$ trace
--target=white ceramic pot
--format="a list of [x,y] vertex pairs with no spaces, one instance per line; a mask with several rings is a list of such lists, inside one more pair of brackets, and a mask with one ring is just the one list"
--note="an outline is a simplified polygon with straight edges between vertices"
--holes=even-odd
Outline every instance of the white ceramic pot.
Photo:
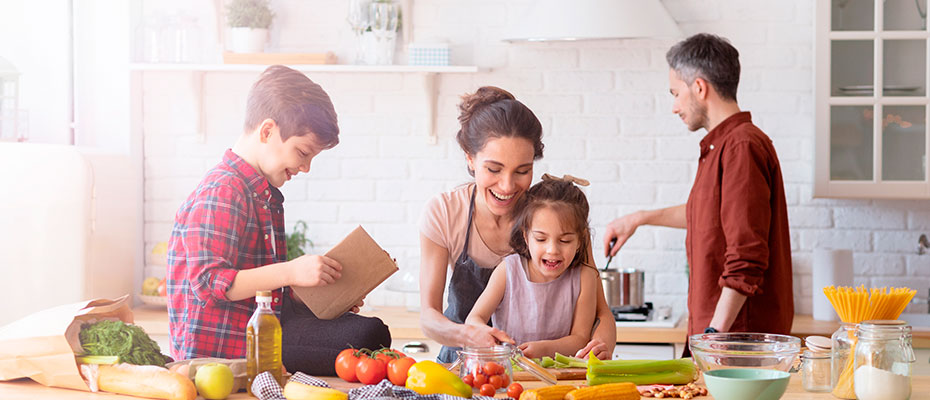
[[236,53],[258,53],[263,52],[268,36],[268,29],[256,29],[245,27],[237,27],[235,28],[229,28],[229,51]]

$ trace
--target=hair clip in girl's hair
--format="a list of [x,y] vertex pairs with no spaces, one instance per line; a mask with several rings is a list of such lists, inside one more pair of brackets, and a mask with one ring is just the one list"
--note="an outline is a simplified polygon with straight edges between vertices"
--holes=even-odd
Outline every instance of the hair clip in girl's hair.
[[549,173],[544,173],[541,177],[542,181],[547,181],[551,180],[556,181],[565,181],[573,183],[579,186],[590,186],[590,181],[567,174],[560,178],[547,174]]

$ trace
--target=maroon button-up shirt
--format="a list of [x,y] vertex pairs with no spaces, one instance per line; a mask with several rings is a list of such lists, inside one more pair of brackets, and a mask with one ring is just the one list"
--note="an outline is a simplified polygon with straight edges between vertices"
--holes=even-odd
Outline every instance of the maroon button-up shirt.
[[697,173],[686,207],[687,229],[686,244],[690,273],[688,304],[690,313],[689,334],[701,333],[710,324],[723,287],[729,287],[748,297],[729,331],[779,333],[790,334],[794,311],[789,229],[784,187],[778,159],[770,138],[752,123],[750,112],[741,112],[731,116],[710,131],[701,142],[701,150]]

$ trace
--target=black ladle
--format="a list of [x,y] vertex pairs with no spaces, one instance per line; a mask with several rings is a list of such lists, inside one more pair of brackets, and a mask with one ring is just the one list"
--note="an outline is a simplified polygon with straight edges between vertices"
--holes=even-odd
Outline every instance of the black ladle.
[[[608,258],[607,263],[603,269],[604,270],[606,271],[608,269],[609,265],[612,260],[614,256],[615,255],[609,255]],[[609,246],[610,250],[608,251],[612,250],[613,246],[616,244],[617,238],[615,237],[610,241]]]

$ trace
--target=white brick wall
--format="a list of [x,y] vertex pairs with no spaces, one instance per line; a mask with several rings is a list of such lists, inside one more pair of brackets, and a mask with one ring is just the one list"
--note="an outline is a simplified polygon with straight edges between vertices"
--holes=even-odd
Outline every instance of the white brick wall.
[[[307,220],[316,253],[324,251],[360,222],[406,269],[415,272],[418,265],[417,221],[425,200],[468,180],[463,157],[455,141],[457,96],[485,84],[507,88],[536,112],[544,127],[545,155],[534,172],[570,173],[590,179],[591,220],[598,254],[605,225],[610,219],[638,209],[664,207],[686,201],[702,132],[690,133],[672,113],[664,54],[674,40],[616,40],[572,43],[501,43],[502,31],[522,15],[528,0],[416,0],[413,20],[416,38],[450,40],[453,64],[478,65],[489,70],[474,74],[445,74],[439,79],[438,145],[427,145],[421,81],[416,74],[315,73],[310,76],[332,95],[340,119],[342,144],[316,158],[311,171],[284,186],[287,229],[298,219]],[[811,190],[813,172],[812,5],[809,1],[663,0],[685,34],[707,31],[728,37],[740,51],[743,71],[739,95],[741,107],[753,112],[755,122],[772,137],[782,162],[793,242],[797,311],[810,312],[812,250],[824,247],[853,249],[857,285],[908,285],[924,292],[930,285],[930,256],[916,256],[916,236],[930,229],[930,202],[812,199]],[[144,74],[145,194],[146,250],[169,237],[174,212],[207,169],[217,162],[240,130],[245,96],[256,73],[205,73],[206,142],[200,143],[194,134],[197,121],[193,74],[181,72],[148,72]],[[277,19],[270,51],[334,51],[345,60],[351,53],[352,36],[344,20],[344,3],[337,0],[275,0]],[[612,264],[647,270],[647,301],[684,308],[687,289],[684,232],[663,228],[643,227]],[[368,299],[373,305],[402,304],[405,298],[381,286]],[[150,255],[146,274],[163,275],[163,269]],[[417,302],[416,295],[406,295],[407,301]]]

